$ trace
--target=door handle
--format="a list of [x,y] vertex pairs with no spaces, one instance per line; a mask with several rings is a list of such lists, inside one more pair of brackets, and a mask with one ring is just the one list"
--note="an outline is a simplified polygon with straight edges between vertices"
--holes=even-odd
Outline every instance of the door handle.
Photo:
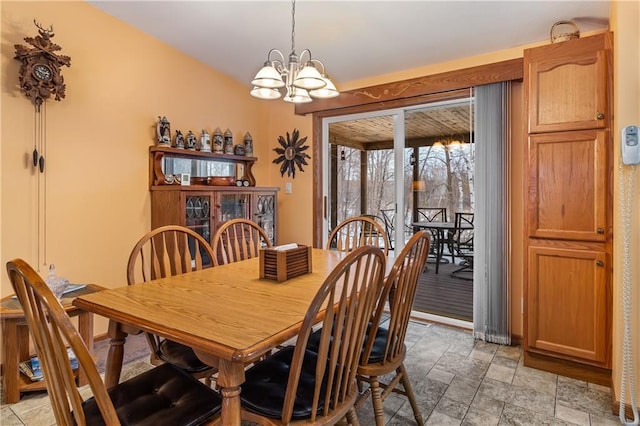
[[596,264],[598,267],[602,267],[604,266],[604,262],[602,260],[598,260],[597,259]]

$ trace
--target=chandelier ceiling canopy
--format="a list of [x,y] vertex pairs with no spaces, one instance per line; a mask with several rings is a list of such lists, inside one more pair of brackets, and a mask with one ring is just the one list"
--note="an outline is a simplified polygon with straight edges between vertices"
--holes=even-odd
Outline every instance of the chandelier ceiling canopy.
[[[292,16],[291,51],[286,62],[284,54],[278,49],[269,50],[267,60],[250,83],[254,86],[250,93],[254,97],[262,99],[277,99],[281,97],[280,88],[286,88],[286,94],[283,100],[287,102],[298,103],[310,102],[315,98],[331,98],[340,95],[335,86],[326,74],[324,65],[320,60],[313,58],[309,49],[304,49],[298,57],[295,51],[295,0],[292,0]],[[318,64],[321,68],[321,72],[316,68]]]

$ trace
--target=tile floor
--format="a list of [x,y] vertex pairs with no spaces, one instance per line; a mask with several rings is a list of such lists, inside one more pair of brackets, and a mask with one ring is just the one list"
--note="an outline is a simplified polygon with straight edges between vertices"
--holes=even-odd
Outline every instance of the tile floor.
[[[528,368],[522,365],[521,348],[474,342],[470,332],[441,325],[412,321],[406,340],[408,351],[406,366],[414,387],[423,417],[428,425],[620,425],[618,418],[611,413],[609,388],[604,387]],[[24,425],[35,426],[47,426],[55,424],[46,393],[26,394],[19,403],[0,406],[0,422],[2,426]],[[384,404],[387,425],[408,425],[415,424],[410,406],[404,397],[392,393]],[[123,374],[123,379],[152,366],[143,358],[126,364]],[[368,400],[357,413],[362,426],[374,425],[371,404]]]

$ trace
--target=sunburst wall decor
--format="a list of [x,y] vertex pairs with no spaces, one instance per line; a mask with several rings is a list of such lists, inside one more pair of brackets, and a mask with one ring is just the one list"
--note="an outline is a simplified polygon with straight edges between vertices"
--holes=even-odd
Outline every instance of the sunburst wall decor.
[[281,147],[274,148],[274,151],[278,154],[277,158],[272,161],[276,164],[281,164],[280,168],[281,176],[284,176],[285,173],[295,179],[296,164],[300,172],[304,172],[302,165],[308,165],[306,159],[312,158],[304,152],[310,147],[303,144],[307,141],[307,137],[299,139],[299,131],[295,127],[291,135],[287,131],[286,137],[280,136],[278,137],[278,141]]

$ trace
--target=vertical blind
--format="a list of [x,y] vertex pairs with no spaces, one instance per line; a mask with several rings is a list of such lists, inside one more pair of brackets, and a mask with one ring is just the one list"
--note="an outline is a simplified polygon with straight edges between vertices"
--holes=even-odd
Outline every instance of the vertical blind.
[[476,151],[475,177],[474,262],[474,285],[473,334],[475,339],[501,344],[510,344],[510,302],[508,280],[509,265],[508,226],[510,222],[508,195],[508,120],[510,83],[497,83],[475,87],[476,110],[474,130]]

